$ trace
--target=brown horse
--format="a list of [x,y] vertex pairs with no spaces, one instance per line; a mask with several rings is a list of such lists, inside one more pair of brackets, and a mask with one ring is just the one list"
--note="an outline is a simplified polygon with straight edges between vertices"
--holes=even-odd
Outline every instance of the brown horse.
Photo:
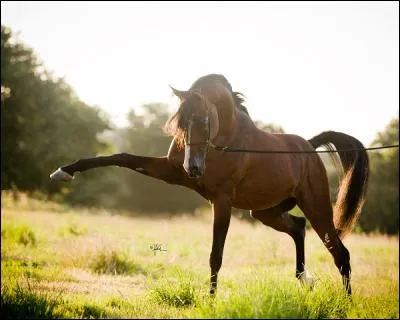
[[[224,76],[212,74],[198,79],[188,91],[172,90],[182,100],[179,109],[167,122],[166,131],[174,137],[167,155],[163,157],[150,157],[133,155],[124,153],[79,160],[54,172],[50,177],[56,180],[70,180],[77,171],[81,172],[94,168],[114,165],[131,169],[145,175],[195,190],[212,204],[214,219],[212,248],[209,262],[211,270],[210,293],[215,293],[218,273],[222,264],[223,250],[230,221],[232,207],[251,210],[251,215],[266,225],[292,236],[296,247],[296,277],[304,281],[310,280],[305,276],[304,257],[305,218],[294,216],[288,213],[297,203],[331,254],[342,276],[345,288],[350,295],[350,255],[341,240],[351,230],[359,215],[364,199],[367,186],[369,166],[366,151],[339,151],[343,149],[363,149],[362,143],[353,137],[342,133],[331,131],[324,132],[307,141],[300,136],[289,134],[271,134],[257,128],[249,116],[246,108],[242,105],[243,99],[240,93],[232,91],[231,86]],[[311,152],[322,145],[332,149],[332,145],[337,149],[344,172],[340,184],[337,202],[334,211],[331,205],[327,175],[322,161],[316,153],[299,154],[299,151]],[[256,149],[261,150],[292,151],[296,153],[257,154],[249,152],[227,153],[217,150],[216,145],[249,150]]]

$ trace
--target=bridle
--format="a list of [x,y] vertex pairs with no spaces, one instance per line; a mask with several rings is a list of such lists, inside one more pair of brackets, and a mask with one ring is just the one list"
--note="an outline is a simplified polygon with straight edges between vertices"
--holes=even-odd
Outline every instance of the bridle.
[[195,121],[193,119],[193,115],[188,121],[188,128],[185,133],[187,137],[184,141],[185,146],[201,146],[205,145],[208,149],[209,146],[214,147],[210,140],[211,130],[211,126],[208,112],[207,114],[204,118],[202,117],[195,117],[197,118],[201,118],[204,123],[204,127],[207,134],[206,140],[201,142],[192,142],[191,139],[191,130],[192,126]]

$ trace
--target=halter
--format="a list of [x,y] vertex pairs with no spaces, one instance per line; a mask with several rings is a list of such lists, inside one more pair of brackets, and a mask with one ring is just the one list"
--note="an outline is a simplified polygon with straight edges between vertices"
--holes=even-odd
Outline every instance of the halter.
[[[206,145],[207,147],[210,146],[214,146],[210,141],[211,127],[210,122],[209,115],[207,112],[207,115],[202,120],[204,121],[204,125],[205,129],[207,132],[207,137],[205,141],[201,142],[192,143],[191,140],[191,135],[189,130],[186,131],[187,135],[187,141],[185,138],[185,146],[191,146]],[[191,129],[192,125],[194,122],[192,118],[193,118],[192,116],[188,122],[188,129]]]

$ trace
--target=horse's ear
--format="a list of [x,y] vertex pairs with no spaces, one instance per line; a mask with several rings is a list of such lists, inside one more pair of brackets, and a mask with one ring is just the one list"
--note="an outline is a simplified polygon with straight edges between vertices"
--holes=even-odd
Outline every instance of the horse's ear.
[[183,91],[176,89],[170,85],[169,85],[172,90],[175,96],[176,95],[181,101],[181,103],[183,103],[186,97],[187,93],[187,91]]

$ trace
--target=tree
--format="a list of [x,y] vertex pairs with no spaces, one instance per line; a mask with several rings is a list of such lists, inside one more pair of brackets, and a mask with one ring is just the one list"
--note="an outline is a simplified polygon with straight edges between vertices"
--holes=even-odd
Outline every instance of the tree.
[[38,190],[52,194],[60,190],[62,185],[50,181],[49,173],[63,163],[70,162],[78,158],[93,156],[105,146],[95,137],[108,126],[108,121],[101,113],[100,109],[88,106],[77,97],[69,85],[62,79],[55,78],[45,68],[33,51],[19,41],[8,27],[1,26],[1,166],[2,179],[1,184],[2,189],[15,188],[28,191]]
[[[384,149],[380,151],[370,152],[370,180],[365,204],[360,219],[359,223],[363,231],[369,232],[376,231],[387,233],[398,233],[399,229],[399,201],[398,197],[399,191],[399,151],[397,147],[393,149]],[[391,145],[399,143],[399,118],[394,118],[386,127],[384,131],[378,133],[372,145],[377,146]]]
[[255,123],[255,125],[260,129],[261,129],[270,133],[285,133],[283,128],[279,125],[272,123],[265,123],[261,121],[257,120],[253,122]]

